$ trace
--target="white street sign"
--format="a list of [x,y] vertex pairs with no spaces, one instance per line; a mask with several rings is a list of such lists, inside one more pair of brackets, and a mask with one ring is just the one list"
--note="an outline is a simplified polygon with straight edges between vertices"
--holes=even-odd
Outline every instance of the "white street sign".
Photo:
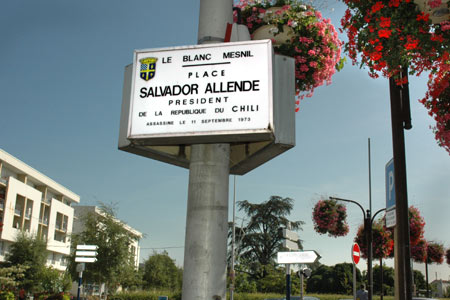
[[96,257],[75,257],[75,262],[77,262],[84,263],[82,262],[88,263],[92,263],[97,261]]
[[134,54],[130,112],[127,139],[140,139],[200,135],[225,134],[262,133],[268,132],[273,117],[272,106],[273,97],[272,76],[272,46],[270,40],[251,41],[141,50],[136,50]]
[[386,211],[386,216],[385,218],[386,222],[386,226],[387,228],[391,228],[395,226],[396,226],[396,208],[394,207]]
[[293,242],[289,240],[285,239],[283,242],[283,247],[288,249],[291,250],[298,250],[299,248],[297,243],[295,242]]
[[97,252],[93,251],[76,251],[76,256],[92,256],[90,257],[94,256],[94,258],[97,254]]
[[278,255],[277,260],[278,264],[294,264],[309,263],[313,263],[321,257],[313,250],[309,250],[308,251],[304,251],[282,252],[278,252]]
[[92,250],[94,251],[98,249],[98,246],[96,245],[77,245],[76,249],[79,250]]
[[294,242],[299,240],[299,237],[297,233],[293,231],[286,229],[282,229],[283,238],[290,239],[288,240],[294,241]]

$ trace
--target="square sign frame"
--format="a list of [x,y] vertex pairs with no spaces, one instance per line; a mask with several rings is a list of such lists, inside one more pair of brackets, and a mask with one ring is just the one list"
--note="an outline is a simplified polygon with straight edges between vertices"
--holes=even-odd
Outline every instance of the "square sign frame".
[[[230,143],[230,174],[243,175],[295,146],[295,67],[293,58],[280,55],[276,55],[272,53],[270,74],[272,89],[271,102],[268,108],[270,112],[269,117],[269,123],[266,129],[259,131],[253,129],[246,132],[235,132],[229,131],[213,132],[209,135],[204,133],[190,133],[186,133],[180,136],[156,136],[137,138],[129,138],[129,126],[131,115],[132,76],[135,71],[132,64],[125,67],[118,147],[120,150],[146,157],[181,167],[188,168],[190,163],[191,145],[197,143]],[[253,42],[227,43],[245,45]],[[270,45],[270,40],[264,42]]]

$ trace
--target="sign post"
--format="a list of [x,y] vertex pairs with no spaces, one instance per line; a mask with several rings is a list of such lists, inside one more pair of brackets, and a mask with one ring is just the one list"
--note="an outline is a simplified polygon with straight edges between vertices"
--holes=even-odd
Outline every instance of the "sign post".
[[200,0],[200,8],[198,34],[198,45],[160,49],[136,50],[132,65],[125,67],[122,108],[118,145],[121,150],[189,169],[188,201],[187,206],[182,299],[226,299],[226,283],[229,174],[243,175],[282,153],[295,146],[295,114],[294,110],[295,76],[294,58],[274,54],[270,40],[223,43],[227,25],[233,22],[232,14],[233,0]]
[[360,248],[358,244],[356,243],[355,242],[352,246],[351,250],[351,254],[353,265],[353,299],[356,300],[356,287],[357,289],[356,282],[356,263],[357,265],[360,260],[360,254],[361,256],[360,249]]
[[77,300],[80,300],[80,294],[82,283],[82,278],[83,272],[85,269],[85,263],[91,263],[96,262],[96,258],[98,246],[94,245],[77,245],[76,249],[76,253],[75,262],[79,263],[76,268],[77,272],[79,273],[79,277],[77,295]]

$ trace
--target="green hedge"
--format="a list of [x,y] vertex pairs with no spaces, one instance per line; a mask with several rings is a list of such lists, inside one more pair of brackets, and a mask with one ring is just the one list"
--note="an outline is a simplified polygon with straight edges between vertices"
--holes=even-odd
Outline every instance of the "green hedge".
[[108,300],[158,300],[159,295],[160,296],[168,296],[170,300],[181,300],[181,292],[176,293],[172,292],[162,291],[140,291],[138,292],[125,292],[119,293],[109,296],[108,295]]
[[[173,293],[175,292],[161,291],[141,291],[139,292],[127,292],[119,293],[109,296],[108,295],[108,300],[158,300],[158,296],[168,296],[170,300],[181,300],[181,292]],[[285,298],[285,295],[277,294],[253,293],[234,293],[234,300],[262,300],[270,298]],[[347,299],[351,299],[354,297],[351,295],[323,294],[308,294],[307,296],[311,296],[319,298],[319,300],[334,300]],[[394,296],[384,296],[382,300],[394,300]],[[380,300],[380,297],[378,295],[374,295],[372,300]],[[229,299],[229,295],[227,295],[227,300]],[[298,295],[292,295],[295,296],[300,296]]]
[[15,296],[14,293],[13,293],[9,291],[0,291],[0,300],[15,300]]

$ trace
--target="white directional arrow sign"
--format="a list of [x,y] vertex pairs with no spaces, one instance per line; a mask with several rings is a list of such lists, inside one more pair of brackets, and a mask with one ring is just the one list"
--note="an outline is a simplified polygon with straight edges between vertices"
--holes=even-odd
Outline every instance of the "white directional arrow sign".
[[76,249],[76,253],[75,262],[86,263],[90,263],[95,262],[98,260],[96,258],[97,254],[96,250],[98,249],[98,245],[77,245]]
[[308,250],[306,251],[302,251],[282,252],[278,252],[278,255],[277,260],[278,264],[294,264],[309,263],[313,263],[319,259],[321,257],[313,250]]

